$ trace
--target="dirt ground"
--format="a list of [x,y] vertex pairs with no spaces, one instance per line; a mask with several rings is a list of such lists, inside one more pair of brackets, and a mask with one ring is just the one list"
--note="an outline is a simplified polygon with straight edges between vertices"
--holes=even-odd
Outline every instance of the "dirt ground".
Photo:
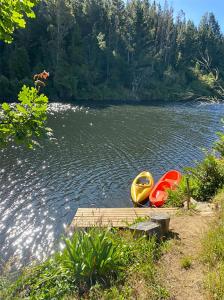
[[[159,262],[159,273],[163,283],[170,293],[170,300],[203,300],[208,298],[203,287],[203,283],[205,270],[203,265],[200,261],[201,239],[208,227],[214,216],[208,215],[201,215],[198,213],[194,213],[191,215],[176,216],[171,219],[170,224],[171,235],[174,239],[171,242],[171,247]],[[191,265],[189,269],[184,269],[181,262],[184,257],[190,257]]]

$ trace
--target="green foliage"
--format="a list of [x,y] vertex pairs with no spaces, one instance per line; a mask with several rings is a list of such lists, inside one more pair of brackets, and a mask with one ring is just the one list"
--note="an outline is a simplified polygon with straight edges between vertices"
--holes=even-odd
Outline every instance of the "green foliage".
[[122,300],[131,299],[133,291],[131,286],[128,286],[128,285],[124,283],[125,284],[121,287],[117,286],[112,286],[112,287],[107,289],[103,289],[101,285],[97,284],[95,286],[91,287],[89,294],[89,299],[95,300],[100,299],[110,300],[113,299]]
[[212,200],[212,203],[216,205],[215,206],[218,208],[219,207],[223,209],[224,207],[224,200],[223,202],[224,196],[224,188],[220,189]]
[[150,219],[150,217],[137,217],[132,223],[128,223],[129,226],[143,222],[149,221]]
[[[217,22],[213,14],[205,15],[199,29],[191,21],[187,22],[183,16],[178,16],[178,22],[174,22],[173,11],[167,7],[162,8],[152,1],[139,0],[123,1],[88,0],[52,1],[43,0],[36,6],[35,11],[37,16],[36,20],[27,20],[29,26],[24,30],[15,31],[15,46],[8,45],[0,46],[0,61],[1,75],[7,78],[8,83],[4,89],[0,91],[0,98],[15,99],[16,95],[16,80],[21,81],[44,66],[53,72],[54,76],[48,88],[49,96],[54,99],[79,99],[114,100],[125,99],[134,100],[138,99],[145,100],[163,99],[168,100],[193,99],[203,97],[219,96],[217,89],[221,92],[224,64],[223,59],[224,39],[218,28]],[[209,57],[209,70],[197,63],[207,53]],[[20,3],[19,7],[27,13],[24,7],[33,1],[16,1]],[[3,0],[6,7],[11,1]],[[219,80],[216,74],[215,69],[219,70]],[[24,20],[23,15],[18,20]],[[34,7],[30,7],[31,12]]]
[[54,258],[52,258],[38,266],[24,269],[16,281],[12,283],[0,291],[0,296],[4,299],[10,299],[11,296],[14,299],[36,299],[40,300],[49,299],[61,299],[64,294],[68,294],[76,289],[74,282],[74,278],[65,273],[60,267]]
[[211,88],[214,88],[215,86],[216,81],[217,81],[213,73],[211,71],[210,73],[202,75],[200,79],[203,82]]
[[217,79],[214,74],[210,71],[211,72],[205,72],[205,71],[201,69],[200,64],[197,62],[192,70],[196,77],[198,77],[199,81],[203,83],[209,87],[210,88],[214,88],[216,83]]
[[155,238],[149,240],[144,237],[138,239],[134,239],[131,232],[117,231],[111,231],[94,228],[86,232],[75,232],[71,239],[65,239],[65,249],[57,253],[45,262],[37,266],[24,269],[17,279],[17,280],[11,283],[4,281],[0,288],[0,298],[5,299],[36,299],[40,300],[49,299],[79,299],[82,292],[91,299],[132,299],[133,295],[139,294],[138,287],[139,281],[143,281],[142,286],[144,289],[143,293],[148,296],[148,299],[163,299],[168,298],[168,293],[159,283],[156,274],[155,261],[160,257],[165,246],[157,244]]
[[217,266],[215,270],[210,271],[205,281],[205,286],[208,290],[210,294],[210,299],[215,300],[223,300],[224,298],[224,261]]
[[23,86],[23,87],[18,96],[19,104],[10,105],[6,103],[3,103],[1,108],[0,115],[0,145],[6,146],[10,143],[24,143],[30,148],[37,144],[37,140],[46,133],[49,133],[51,130],[47,128],[45,122],[47,118],[47,110],[48,98],[44,94],[40,94],[36,88],[32,87]]
[[224,227],[223,225],[224,219],[222,214],[222,218],[220,223],[216,224],[213,225],[211,229],[206,235],[205,239],[203,241],[203,248],[205,249],[203,255],[203,260],[211,266],[215,266],[220,261],[224,262]]
[[183,205],[183,204],[187,198],[188,194],[186,180],[187,176],[183,176],[180,183],[176,189],[174,190],[168,190],[168,197],[167,201],[165,205],[167,207],[182,207]]
[[217,142],[216,142],[214,146],[214,150],[217,151],[218,154],[223,158],[224,158],[224,136],[223,132],[218,132],[217,134],[219,138]]
[[[19,104],[11,105],[11,106],[6,103],[2,104],[0,112],[0,146],[5,146],[11,143],[25,143],[30,149],[37,143],[37,139],[45,133],[51,134],[51,130],[45,126],[48,98],[44,95],[39,93],[39,88],[30,88],[24,85],[18,96]],[[0,39],[10,44],[13,40],[12,36],[16,28],[25,28],[26,23],[25,18],[34,18],[35,16],[33,9],[38,0],[22,0],[24,1],[16,0],[1,0],[0,5]],[[5,76],[1,75],[0,80],[0,85],[1,95],[5,97],[9,97],[18,78],[24,81],[30,71],[29,64],[29,58],[26,49],[23,47],[16,47],[16,51],[12,51],[13,55],[9,63],[10,68],[9,73],[15,77],[11,83]]]
[[191,184],[191,196],[196,200],[203,201],[207,201],[211,199],[216,193],[224,184],[224,165],[217,160],[213,154],[208,154],[201,163],[199,163],[193,168],[187,168],[190,175],[191,181],[190,186]]
[[97,281],[106,281],[110,279],[110,276],[114,276],[118,273],[121,268],[122,260],[122,253],[120,247],[116,244],[112,240],[108,231],[93,229],[87,232],[81,231],[74,234],[71,240],[67,239],[64,240],[66,245],[65,250],[57,256],[57,260],[63,268],[65,272],[71,272],[77,282],[82,282],[91,285]]
[[[201,162],[197,163],[195,167],[186,168],[186,175],[183,176],[179,185],[176,190],[169,190],[168,193],[169,195],[165,206],[170,207],[182,207],[184,202],[188,199],[187,181],[187,177],[189,181],[190,196],[198,201],[208,201],[212,199],[216,194],[224,185],[224,160],[216,158],[215,153],[211,153],[206,155],[204,159]],[[215,148],[221,155],[223,144],[222,146],[223,141],[222,140],[223,136],[224,135],[220,134],[220,139],[215,144]]]
[[183,259],[182,257],[180,262],[181,268],[187,269],[186,270],[191,268],[192,264],[192,258],[188,256],[184,256]]
[[120,245],[114,242],[111,235],[108,231],[93,229],[88,232],[76,231],[71,239],[63,239],[66,247],[63,251],[57,253],[50,259],[36,267],[24,270],[17,280],[7,290],[3,291],[6,295],[10,293],[19,298],[25,296],[31,299],[60,299],[63,295],[72,293],[86,289],[92,285],[98,280],[105,284],[107,282],[121,271],[122,259],[122,254]]
[[[126,299],[141,298],[143,294],[148,299],[165,299],[169,298],[169,294],[165,288],[160,283],[157,276],[155,264],[167,247],[167,242],[157,244],[156,239],[154,238],[148,240],[145,236],[135,239],[130,231],[118,232],[113,235],[113,239],[122,247],[123,254],[122,259],[124,267],[122,277],[118,278],[118,281],[114,283],[112,287],[108,289],[102,289],[102,286],[92,287],[90,293],[90,299],[118,299],[122,300]],[[141,282],[141,289],[139,289],[139,282]]]
[[210,294],[210,298],[215,300],[216,299],[224,299],[224,190],[222,189],[216,196],[214,200],[216,202],[220,205],[221,209],[216,218],[210,226],[210,230],[206,233],[202,242],[202,253],[201,257],[208,269],[205,281],[205,286]]
[[34,5],[37,4],[37,0],[22,0],[24,1],[16,0],[1,0],[0,27],[0,40],[2,40],[8,43],[12,42],[12,35],[17,28],[25,28],[26,22],[24,17],[33,18],[35,17],[33,10]]

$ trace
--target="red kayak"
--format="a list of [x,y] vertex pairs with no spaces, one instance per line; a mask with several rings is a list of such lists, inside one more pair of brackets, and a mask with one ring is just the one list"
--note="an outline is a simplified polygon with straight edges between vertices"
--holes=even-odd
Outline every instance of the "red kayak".
[[152,190],[149,197],[151,205],[158,207],[163,206],[166,201],[168,197],[168,194],[167,190],[172,189],[170,190],[175,190],[178,185],[179,185],[181,178],[181,173],[175,170],[171,170],[164,174],[157,183]]

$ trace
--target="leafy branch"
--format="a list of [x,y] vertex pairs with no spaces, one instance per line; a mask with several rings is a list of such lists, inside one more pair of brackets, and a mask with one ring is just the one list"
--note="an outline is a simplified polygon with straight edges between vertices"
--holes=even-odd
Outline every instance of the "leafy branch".
[[45,86],[44,80],[46,80],[49,76],[48,72],[45,71],[41,73],[34,76],[34,83],[35,87],[28,87],[24,85],[18,95],[18,99],[19,103],[10,105],[6,103],[2,104],[0,112],[0,146],[6,146],[11,143],[24,144],[30,148],[32,148],[38,144],[38,138],[45,135],[52,135],[52,130],[46,126],[47,114],[47,110],[48,98],[44,94],[40,93],[41,86]]
[[24,17],[33,18],[35,17],[35,15],[33,11],[33,7],[37,4],[38,0],[1,0],[0,3],[0,40],[2,40],[8,43],[12,43],[13,37],[12,36],[16,28],[25,28],[26,22]]

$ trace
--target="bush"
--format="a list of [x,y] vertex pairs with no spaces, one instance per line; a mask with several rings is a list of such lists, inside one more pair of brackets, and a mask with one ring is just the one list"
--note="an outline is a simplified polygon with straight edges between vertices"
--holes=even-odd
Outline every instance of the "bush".
[[[186,177],[189,177],[190,193],[191,197],[198,201],[207,201],[214,197],[220,188],[221,189],[224,185],[224,133],[218,133],[219,139],[214,145],[213,149],[213,153],[207,154],[202,162],[198,163],[195,167],[186,168],[186,172],[188,175],[183,176],[180,184],[175,191],[168,191],[169,194],[166,206],[181,207],[186,199],[188,195],[186,181]],[[218,153],[219,155],[219,159],[214,155]]]
[[212,154],[207,154],[203,161],[199,163],[194,167],[190,168],[186,168],[188,175],[184,175],[181,180],[180,184],[176,190],[168,190],[169,195],[165,206],[170,207],[179,207],[183,206],[183,202],[187,200],[188,194],[186,180],[187,176],[189,178],[190,196],[199,201],[207,201],[214,197],[218,190],[222,188],[224,184],[224,159],[218,159]]
[[217,160],[214,155],[208,154],[202,162],[198,164],[195,168],[188,168],[189,174],[190,174],[191,192],[193,198],[199,201],[207,201],[211,199],[224,184],[224,165]]
[[188,196],[186,180],[186,176],[183,176],[179,185],[176,190],[168,190],[168,197],[167,201],[165,205],[167,207],[182,207],[184,202],[187,200],[187,194]]

